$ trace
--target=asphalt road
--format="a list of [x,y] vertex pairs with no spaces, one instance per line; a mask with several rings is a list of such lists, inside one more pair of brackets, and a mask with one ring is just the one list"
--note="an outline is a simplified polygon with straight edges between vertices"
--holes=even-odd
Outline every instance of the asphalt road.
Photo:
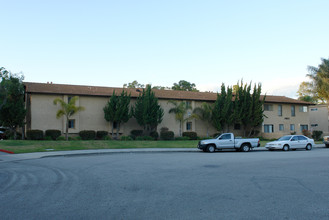
[[97,155],[52,157],[39,159],[5,162],[0,163],[0,219],[161,219],[329,219],[329,149],[323,148],[318,148],[311,151],[270,152],[266,151],[254,151],[245,153],[237,152],[221,152],[211,153],[195,152],[185,153],[181,152],[169,153],[128,153]]

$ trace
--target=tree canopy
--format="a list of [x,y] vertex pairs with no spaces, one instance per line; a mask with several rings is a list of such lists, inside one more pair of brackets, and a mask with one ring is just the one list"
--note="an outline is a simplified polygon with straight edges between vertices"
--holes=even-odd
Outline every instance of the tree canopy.
[[130,119],[132,115],[129,109],[130,102],[131,98],[127,93],[128,92],[122,91],[121,96],[117,96],[113,90],[113,93],[109,101],[103,109],[104,113],[105,120],[112,123],[112,135],[113,137],[113,132],[114,124],[116,124],[117,133],[116,137],[120,136],[119,135],[120,127],[121,123],[125,123]]
[[180,80],[178,83],[174,83],[173,87],[172,85],[172,90],[188,91],[199,91],[196,89],[196,85],[194,83],[190,83],[190,82],[184,80]]
[[150,85],[147,85],[146,89],[143,89],[143,90],[137,99],[135,105],[134,109],[133,114],[137,121],[139,125],[143,127],[145,132],[151,132],[156,130],[157,126],[157,125],[161,123],[163,119],[164,112],[160,105],[159,106],[158,100],[155,96],[154,92],[152,90]]
[[136,81],[135,79],[133,82],[126,84],[123,85],[123,88],[145,88],[145,85],[143,84],[138,83],[137,79]]
[[24,87],[22,81],[24,79],[23,75],[13,74],[9,71],[2,67],[0,70],[1,77],[0,88],[0,125],[10,128],[14,135],[14,139],[16,139],[16,127],[22,127],[22,129],[24,125],[24,121],[26,114],[24,99]]
[[169,113],[173,113],[175,114],[175,118],[180,124],[179,131],[179,135],[182,136],[182,132],[183,122],[189,119],[191,117],[186,117],[186,113],[187,114],[189,109],[191,109],[191,106],[187,103],[189,102],[181,101],[183,102],[179,102],[171,100],[167,103],[170,103],[174,105],[174,107],[170,108]]
[[329,60],[327,59],[321,58],[321,64],[317,67],[309,66],[307,67],[309,74],[307,74],[307,77],[309,77],[311,81],[309,82],[302,82],[300,85],[298,92],[299,98],[300,100],[309,101],[315,103],[325,103],[329,104]]

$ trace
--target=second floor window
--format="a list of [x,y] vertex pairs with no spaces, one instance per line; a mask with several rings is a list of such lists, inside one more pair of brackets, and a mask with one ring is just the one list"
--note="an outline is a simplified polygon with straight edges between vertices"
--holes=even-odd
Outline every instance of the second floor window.
[[273,111],[273,105],[269,104],[264,104],[264,110],[267,111]]
[[282,116],[282,105],[278,105],[278,116]]
[[291,107],[291,116],[295,116],[295,106],[293,104]]

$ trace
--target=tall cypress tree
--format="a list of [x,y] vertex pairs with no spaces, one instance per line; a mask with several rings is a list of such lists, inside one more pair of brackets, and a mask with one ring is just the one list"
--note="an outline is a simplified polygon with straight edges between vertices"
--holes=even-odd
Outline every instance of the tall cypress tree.
[[148,133],[157,129],[157,125],[161,123],[163,119],[164,112],[160,105],[158,104],[158,100],[155,96],[154,92],[151,90],[151,86],[147,85],[146,89],[143,89],[143,91],[137,99],[134,110],[134,116],[136,119],[139,125],[143,127],[146,132]]
[[113,135],[113,131],[114,125],[116,122],[117,128],[116,136],[118,139],[121,123],[125,123],[131,118],[131,114],[129,110],[130,101],[131,97],[126,93],[128,92],[122,91],[121,96],[117,96],[113,90],[113,94],[110,99],[106,106],[103,108],[105,120],[112,123],[112,137]]

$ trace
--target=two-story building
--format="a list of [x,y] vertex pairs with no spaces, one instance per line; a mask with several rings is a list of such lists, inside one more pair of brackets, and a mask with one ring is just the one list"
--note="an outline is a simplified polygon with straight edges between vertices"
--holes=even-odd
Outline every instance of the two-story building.
[[[118,95],[125,89],[131,96],[133,106],[136,99],[140,94],[141,89],[134,89],[73,85],[69,85],[46,83],[33,83],[25,82],[27,115],[26,122],[26,130],[39,129],[44,131],[50,129],[55,129],[60,130],[65,133],[65,118],[57,119],[56,114],[60,107],[53,104],[53,99],[60,98],[67,102],[70,97],[79,96],[76,106],[83,106],[85,110],[77,113],[69,120],[69,135],[75,135],[84,130],[90,130],[101,131],[99,130],[111,131],[111,125],[105,120],[103,109],[109,100],[114,90]],[[264,108],[266,117],[261,128],[259,128],[260,136],[267,138],[276,138],[280,136],[294,132],[301,134],[303,129],[310,129],[308,107],[311,103],[301,101],[281,96],[266,96]],[[167,127],[178,136],[180,126],[174,114],[169,114],[169,109],[173,107],[168,100],[187,101],[193,109],[200,106],[203,102],[214,103],[217,97],[217,93],[167,90],[153,90],[161,106],[164,110],[164,115],[162,123],[158,127],[158,131],[163,127]],[[193,131],[197,132],[198,136],[207,136],[207,127],[209,134],[219,133],[214,127],[206,122],[199,120],[193,119],[184,122],[183,131]],[[120,131],[120,135],[129,135],[131,130],[142,129],[133,117],[126,123],[122,124]],[[231,131],[240,135],[242,134],[240,125],[235,125]]]

